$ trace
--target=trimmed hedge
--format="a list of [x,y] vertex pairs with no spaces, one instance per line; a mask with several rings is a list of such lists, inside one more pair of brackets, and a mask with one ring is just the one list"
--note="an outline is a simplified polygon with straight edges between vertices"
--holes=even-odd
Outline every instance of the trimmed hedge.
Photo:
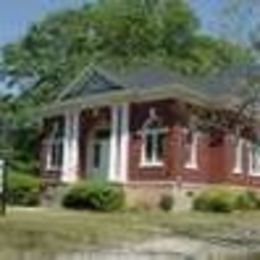
[[41,184],[40,180],[37,178],[29,175],[18,173],[14,173],[10,172],[7,183],[8,187],[7,188],[7,199],[8,203],[12,205],[29,206],[35,206],[39,205],[40,202]]
[[117,186],[105,183],[91,182],[84,182],[73,185],[64,196],[62,202],[63,206],[70,209],[85,210],[101,211],[106,212],[118,210],[124,207],[125,201],[125,196],[122,188]]
[[236,198],[234,195],[234,193],[226,188],[220,187],[214,187],[212,188],[206,189],[196,196],[193,202],[193,208],[196,210],[203,211],[216,212],[227,213],[233,211]]
[[260,209],[260,194],[254,191],[248,190],[246,190],[246,191],[238,193],[237,196],[235,204],[235,209],[242,210],[251,210]]
[[254,191],[246,190],[243,191],[233,190],[227,187],[213,187],[204,190],[200,194],[196,196],[193,202],[193,208],[196,210],[214,212],[221,212],[225,213],[231,212],[235,210],[251,210],[260,209],[260,195]]

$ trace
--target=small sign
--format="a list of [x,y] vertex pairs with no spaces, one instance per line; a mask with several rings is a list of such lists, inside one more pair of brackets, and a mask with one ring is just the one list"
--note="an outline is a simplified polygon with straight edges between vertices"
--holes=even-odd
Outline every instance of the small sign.
[[3,194],[4,190],[4,180],[5,176],[4,175],[4,171],[5,163],[3,159],[0,159],[0,194]]

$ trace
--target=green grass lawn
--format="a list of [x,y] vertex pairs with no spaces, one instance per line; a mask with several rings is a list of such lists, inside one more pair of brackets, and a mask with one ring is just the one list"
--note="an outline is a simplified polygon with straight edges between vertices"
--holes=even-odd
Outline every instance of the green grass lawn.
[[182,236],[195,238],[209,241],[233,243],[235,244],[260,245],[260,212],[238,213],[230,214],[207,214],[193,212],[179,213],[147,212],[133,212],[111,213],[106,214],[85,212],[74,212],[62,210],[44,209],[29,210],[17,209],[9,209],[6,217],[0,217],[0,248],[11,248],[21,250],[29,249],[42,250],[76,250],[85,249],[89,246],[115,246],[125,242],[132,242],[151,238],[154,236]]

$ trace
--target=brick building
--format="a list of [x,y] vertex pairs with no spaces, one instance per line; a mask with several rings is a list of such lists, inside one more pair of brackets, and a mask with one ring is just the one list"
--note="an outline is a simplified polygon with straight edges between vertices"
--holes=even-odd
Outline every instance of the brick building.
[[[44,124],[41,155],[42,175],[45,180],[57,183],[72,183],[81,179],[113,182],[137,189],[144,187],[158,187],[162,188],[185,185],[203,185],[213,183],[225,183],[256,186],[260,184],[260,153],[254,137],[254,130],[248,119],[244,117],[238,118],[238,107],[243,101],[241,82],[249,71],[242,68],[233,70],[202,80],[183,77],[167,69],[157,66],[141,66],[124,71],[113,71],[112,69],[90,68],[82,73],[74,82],[61,93],[57,101],[43,110],[44,118]],[[260,70],[253,69],[253,75],[259,75]],[[219,123],[212,128],[212,121]]]

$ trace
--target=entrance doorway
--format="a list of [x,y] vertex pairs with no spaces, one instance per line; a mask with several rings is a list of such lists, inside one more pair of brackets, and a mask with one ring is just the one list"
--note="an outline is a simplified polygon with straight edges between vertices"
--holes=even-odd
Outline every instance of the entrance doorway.
[[110,142],[110,130],[108,129],[99,129],[97,130],[96,130],[89,142],[88,163],[88,175],[91,179],[98,180],[108,180],[109,166]]

